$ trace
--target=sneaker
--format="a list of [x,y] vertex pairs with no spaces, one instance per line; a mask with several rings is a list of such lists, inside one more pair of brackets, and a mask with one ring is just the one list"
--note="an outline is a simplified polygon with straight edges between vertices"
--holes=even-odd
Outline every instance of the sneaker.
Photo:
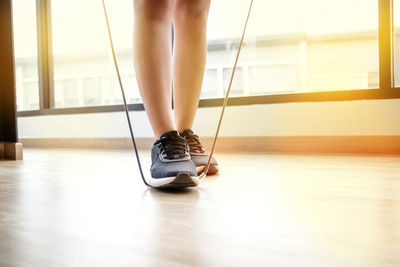
[[[202,145],[198,136],[198,135],[194,134],[192,130],[188,129],[185,130],[181,132],[181,136],[185,138],[187,140],[189,147],[190,151],[189,152],[192,160],[195,164],[196,166],[197,174],[200,175],[204,172],[208,162],[209,156],[210,155],[205,152],[205,150]],[[218,164],[215,158],[213,157],[212,157],[210,166],[207,175],[210,175],[218,173],[219,169]]]
[[158,139],[157,139],[153,145],[151,154],[152,160],[152,164],[150,169],[151,177],[148,183],[154,187],[177,188],[191,187],[199,185],[199,179],[197,175],[195,163],[190,158],[188,143],[185,138],[181,137],[178,131],[170,131],[165,133]]

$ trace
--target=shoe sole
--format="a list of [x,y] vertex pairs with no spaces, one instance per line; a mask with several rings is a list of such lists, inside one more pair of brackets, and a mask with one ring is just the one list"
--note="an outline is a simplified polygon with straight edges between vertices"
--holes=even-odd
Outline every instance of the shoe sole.
[[199,177],[197,176],[190,176],[189,174],[185,173],[178,173],[178,175],[174,177],[156,178],[152,178],[150,177],[148,182],[152,187],[161,188],[181,188],[194,187],[198,185],[199,183]]
[[[207,173],[207,175],[213,175],[218,173],[219,171],[219,166],[217,165],[211,164]],[[198,166],[200,167],[196,167],[196,170],[198,175],[202,175],[204,171],[206,166]]]

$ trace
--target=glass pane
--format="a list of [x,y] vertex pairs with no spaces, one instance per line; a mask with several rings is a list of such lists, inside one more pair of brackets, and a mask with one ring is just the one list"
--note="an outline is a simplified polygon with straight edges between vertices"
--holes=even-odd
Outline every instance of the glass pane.
[[201,98],[207,97],[209,98],[213,98],[222,97],[224,92],[220,91],[214,90],[214,88],[219,88],[218,83],[218,81],[222,81],[222,77],[220,80],[219,76],[218,69],[210,68],[205,70],[207,71],[206,72],[204,77],[203,86],[201,93]]
[[[107,30],[101,1],[95,0],[71,0],[67,1],[61,0],[52,0],[53,49],[54,53],[55,107],[69,107],[109,105],[122,103],[121,95],[110,51]],[[116,50],[127,98],[130,103],[136,103],[140,101],[139,93],[136,84],[133,63],[132,44],[133,22],[133,1],[115,0],[106,2]],[[73,13],[73,19],[70,18]]]
[[16,1],[13,1],[14,47],[15,57],[15,69],[17,104],[17,111],[30,110],[35,110],[39,109],[39,93],[38,70],[37,40],[36,7],[36,1],[28,0],[20,0]]
[[[282,1],[255,1],[249,23],[244,46],[238,65],[239,70],[236,74],[232,90],[234,96],[244,95],[277,94],[337,90],[364,89],[377,88],[379,83],[378,16],[378,0],[340,0],[336,1],[326,0],[286,0]],[[230,77],[230,69],[233,65],[239,41],[250,1],[236,0],[211,1],[208,29],[208,49],[207,68],[202,98],[213,97],[225,91]],[[225,8],[229,5],[229,11]]]
[[[230,96],[238,96],[242,95],[242,89],[244,89],[243,70],[243,68],[239,67],[237,67],[235,75],[235,81],[232,85],[230,93]],[[228,89],[233,68],[226,68],[224,69],[223,69],[224,89],[224,95],[225,95]]]
[[394,38],[393,36],[394,44],[394,73],[395,87],[400,87],[400,0],[394,0],[394,30]]

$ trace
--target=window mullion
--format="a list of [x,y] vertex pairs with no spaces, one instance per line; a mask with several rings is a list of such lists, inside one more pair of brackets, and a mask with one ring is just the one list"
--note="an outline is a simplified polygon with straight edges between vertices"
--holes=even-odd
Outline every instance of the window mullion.
[[385,90],[389,90],[393,88],[392,61],[392,44],[391,40],[392,22],[392,10],[391,12],[392,4],[392,0],[379,0],[379,49],[379,88]]
[[51,19],[51,15],[50,0],[36,0],[37,12],[37,28],[38,50],[39,87],[40,103],[40,109],[51,109],[54,105],[53,82],[54,84],[53,73],[53,61],[52,50]]

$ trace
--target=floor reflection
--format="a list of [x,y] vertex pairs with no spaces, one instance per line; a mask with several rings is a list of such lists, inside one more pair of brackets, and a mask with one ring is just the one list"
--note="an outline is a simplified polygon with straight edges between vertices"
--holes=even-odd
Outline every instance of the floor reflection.
[[159,258],[178,264],[184,264],[190,262],[194,265],[203,265],[203,253],[199,253],[201,247],[200,226],[198,201],[201,193],[197,188],[161,190],[160,189],[148,188],[144,194],[144,201],[145,207],[151,214],[149,222],[151,230],[153,228],[153,233],[150,238],[151,249],[154,254],[152,266],[160,266]]

